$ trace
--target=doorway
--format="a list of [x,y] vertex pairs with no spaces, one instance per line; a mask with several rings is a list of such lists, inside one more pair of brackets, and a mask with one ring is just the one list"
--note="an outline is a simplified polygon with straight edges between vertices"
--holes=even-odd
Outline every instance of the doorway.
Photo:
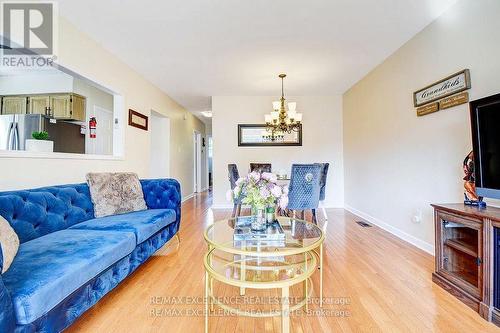
[[152,110],[150,120],[150,137],[151,141],[150,146],[150,176],[153,178],[166,178],[170,177],[170,119],[167,117],[159,113]]
[[193,176],[194,182],[194,187],[193,192],[196,193],[201,192],[201,185],[202,187],[201,180],[201,133],[197,131],[194,131],[193,137],[194,143],[194,178]]
[[92,117],[96,118],[97,122],[95,138],[90,139],[90,134],[87,130],[86,137],[86,154],[105,155],[113,155],[113,111],[95,105],[89,116],[89,120]]

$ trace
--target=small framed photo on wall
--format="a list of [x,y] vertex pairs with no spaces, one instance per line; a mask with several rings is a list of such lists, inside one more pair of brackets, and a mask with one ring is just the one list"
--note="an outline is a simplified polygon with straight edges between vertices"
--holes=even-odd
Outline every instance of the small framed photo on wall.
[[129,125],[137,128],[142,129],[147,131],[148,129],[148,117],[142,114],[131,109],[129,109],[129,114],[128,123]]

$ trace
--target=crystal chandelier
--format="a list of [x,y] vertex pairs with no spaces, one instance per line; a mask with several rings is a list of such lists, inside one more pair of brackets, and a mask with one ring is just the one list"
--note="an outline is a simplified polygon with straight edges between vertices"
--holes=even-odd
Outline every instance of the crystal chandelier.
[[272,136],[279,135],[285,133],[290,133],[293,131],[298,132],[301,126],[302,114],[300,113],[296,113],[296,102],[291,102],[287,103],[288,111],[285,106],[284,89],[284,79],[286,76],[286,74],[280,74],[279,77],[282,81],[282,92],[280,101],[273,101],[273,111],[269,114],[265,115],[266,128],[269,133],[270,131]]

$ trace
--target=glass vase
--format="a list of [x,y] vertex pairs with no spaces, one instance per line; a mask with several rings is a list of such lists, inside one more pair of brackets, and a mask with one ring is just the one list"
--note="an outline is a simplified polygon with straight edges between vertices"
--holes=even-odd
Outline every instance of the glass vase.
[[253,217],[251,225],[251,229],[254,231],[261,231],[265,229],[266,228],[266,224],[265,211],[263,208],[253,206],[252,209],[252,215]]

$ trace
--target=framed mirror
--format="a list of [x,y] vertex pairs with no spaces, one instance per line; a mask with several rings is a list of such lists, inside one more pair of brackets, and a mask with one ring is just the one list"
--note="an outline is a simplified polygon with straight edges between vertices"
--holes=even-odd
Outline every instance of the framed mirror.
[[266,124],[238,124],[238,146],[302,146],[302,126],[300,126],[299,131],[288,133],[279,132],[274,134],[266,129]]

